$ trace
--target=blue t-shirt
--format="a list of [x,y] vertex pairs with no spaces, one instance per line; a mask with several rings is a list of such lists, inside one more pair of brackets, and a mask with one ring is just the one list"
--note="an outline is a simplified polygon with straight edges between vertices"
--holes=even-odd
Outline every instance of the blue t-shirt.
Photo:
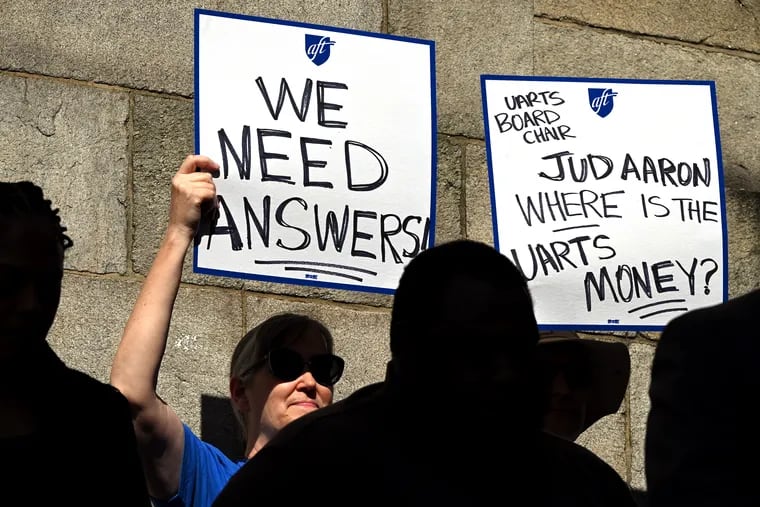
[[184,430],[184,447],[179,487],[177,494],[168,501],[153,500],[155,507],[211,507],[213,502],[232,476],[245,464],[245,460],[234,462],[214,446],[200,440],[187,425],[183,424]]

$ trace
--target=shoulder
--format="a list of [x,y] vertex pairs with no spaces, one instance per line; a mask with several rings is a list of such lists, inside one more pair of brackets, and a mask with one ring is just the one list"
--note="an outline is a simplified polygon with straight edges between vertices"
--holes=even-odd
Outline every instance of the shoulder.
[[[245,462],[234,462],[216,447],[199,439],[186,424],[183,424],[185,439],[178,492],[175,498],[181,499],[181,505],[211,505],[212,501],[226,485],[232,476],[243,466]],[[170,506],[176,504],[169,502]]]
[[75,404],[88,401],[119,404],[128,403],[125,397],[113,386],[97,379],[91,375],[80,370],[69,366],[61,359],[48,343],[44,342],[34,354],[44,369],[44,375],[40,377],[42,381],[46,382],[52,390],[61,393],[60,400]]
[[[589,505],[602,505],[633,506],[635,503],[629,486],[611,466],[595,454],[579,444],[546,434],[542,434],[542,447],[551,470],[547,470],[547,482],[554,482],[562,484],[564,488],[568,489],[567,493],[574,498],[591,498]],[[573,490],[572,495],[569,490]]]
[[366,454],[368,446],[375,445],[377,429],[383,427],[382,416],[385,401],[382,383],[361,388],[345,399],[306,415],[288,424],[232,477],[213,506],[239,505],[237,499],[250,494],[263,503],[276,500],[281,501],[282,487],[288,487],[291,475],[289,471],[302,469],[309,470],[310,482],[317,483],[324,481],[332,482],[338,470],[348,470],[356,465],[352,457]]
[[586,467],[605,473],[613,472],[619,478],[616,472],[604,461],[591,451],[576,443],[542,432],[540,440],[542,448],[560,460],[568,462],[574,462]]
[[715,305],[696,309],[681,315],[670,321],[663,332],[663,336],[677,334],[677,332],[686,330],[696,331],[698,335],[704,334],[703,329],[711,330],[729,325],[748,326],[751,320],[755,320],[755,314],[760,308],[760,289]]
[[201,468],[218,470],[221,475],[231,475],[245,463],[244,461],[234,461],[218,448],[211,444],[200,439],[190,428],[187,424],[183,423],[184,437],[183,463],[188,464],[199,465]]
[[[655,352],[653,371],[658,372],[661,364],[668,367],[686,362],[696,368],[699,363],[713,363],[718,356],[727,357],[745,356],[757,351],[756,341],[746,339],[757,334],[755,316],[760,308],[760,289],[716,305],[700,308],[679,316],[670,321],[663,331]],[[720,347],[715,347],[716,339],[720,339]]]
[[104,403],[108,406],[112,406],[119,407],[128,406],[128,402],[121,392],[113,386],[107,383],[102,382],[95,378],[79,370],[66,367],[62,374],[62,381],[71,394],[78,396],[86,396],[88,400]]
[[131,409],[128,401],[118,389],[91,376],[81,371],[67,367],[63,367],[50,379],[56,384],[53,388],[57,398],[56,403],[64,404],[67,411],[71,414],[71,418],[76,419],[91,431],[105,431],[109,428],[119,427],[123,431],[133,431]]
[[382,382],[363,387],[352,394],[347,398],[295,420],[282,429],[267,445],[267,447],[286,447],[292,445],[328,445],[332,446],[342,441],[347,441],[365,434],[366,427],[377,423],[377,417],[382,411],[384,400],[384,391]]

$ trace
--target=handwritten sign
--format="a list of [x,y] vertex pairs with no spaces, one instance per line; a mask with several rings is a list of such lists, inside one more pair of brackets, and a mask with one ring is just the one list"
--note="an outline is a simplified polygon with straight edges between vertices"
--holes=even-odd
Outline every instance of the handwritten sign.
[[533,295],[540,328],[661,330],[671,318],[689,310],[723,301],[727,298],[725,205],[715,89],[714,82],[618,80],[483,75],[481,80],[488,153],[495,246],[522,269]]
[[217,220],[201,230],[194,251],[194,271],[201,273],[392,294],[407,262],[434,242],[436,124],[433,42],[317,25],[237,15],[199,9],[195,11],[196,152],[211,157],[222,166],[215,180],[220,206]]

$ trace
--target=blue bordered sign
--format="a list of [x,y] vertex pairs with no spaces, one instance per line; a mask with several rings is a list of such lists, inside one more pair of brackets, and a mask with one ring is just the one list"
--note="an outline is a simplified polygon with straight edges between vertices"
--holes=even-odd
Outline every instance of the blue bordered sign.
[[715,85],[713,81],[683,81],[507,76],[483,75],[481,79],[495,246],[518,265],[529,281],[541,329],[660,330],[677,314],[727,300],[727,239],[723,177]]
[[197,9],[195,13],[195,99],[196,153],[209,156],[223,166],[215,180],[220,201],[218,219],[202,224],[194,251],[194,271],[199,273],[392,294],[407,262],[433,243],[436,178],[436,134],[434,42],[390,35]]

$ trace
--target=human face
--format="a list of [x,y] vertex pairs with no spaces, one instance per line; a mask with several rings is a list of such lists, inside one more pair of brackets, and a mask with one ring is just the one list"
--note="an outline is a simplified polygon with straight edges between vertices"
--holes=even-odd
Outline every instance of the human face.
[[590,392],[590,382],[588,365],[579,351],[565,350],[540,358],[542,369],[545,373],[546,398],[548,403],[544,418],[544,430],[559,437],[573,441],[583,432],[586,416],[588,399]]
[[44,340],[53,322],[59,304],[63,271],[63,249],[57,235],[50,223],[40,218],[32,218],[11,220],[0,218],[0,358],[5,359],[12,357],[24,347]]
[[[331,404],[333,397],[333,388],[318,383],[308,370],[292,381],[283,381],[273,375],[265,365],[256,371],[245,387],[246,415],[249,444],[253,443],[251,450],[254,452],[272,438],[278,431],[297,418]],[[307,361],[315,355],[328,352],[323,336],[311,330],[296,340],[285,345],[285,346],[301,355]]]

